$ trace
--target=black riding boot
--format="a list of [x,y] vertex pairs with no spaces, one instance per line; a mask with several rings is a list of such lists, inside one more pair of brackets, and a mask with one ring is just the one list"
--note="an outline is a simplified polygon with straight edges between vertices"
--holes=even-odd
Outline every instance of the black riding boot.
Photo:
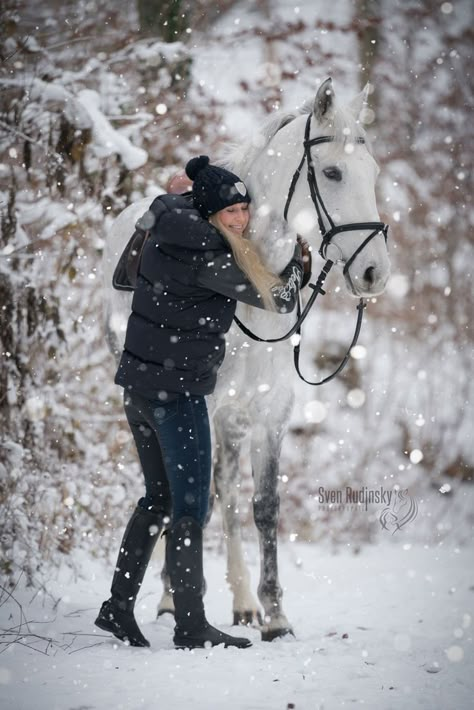
[[164,512],[144,509],[137,505],[130,519],[123,537],[117,561],[111,588],[112,597],[103,603],[95,624],[103,630],[111,632],[119,639],[128,642],[131,646],[148,647],[151,646],[139,629],[134,617],[134,605],[155,545],[163,525]]
[[203,601],[203,555],[202,528],[192,517],[182,517],[169,532],[166,548],[167,552],[167,565],[173,591],[176,623],[173,642],[177,648],[199,648],[223,644],[227,647],[232,646],[243,648],[253,645],[248,639],[235,637],[228,635],[211,626],[206,620]]

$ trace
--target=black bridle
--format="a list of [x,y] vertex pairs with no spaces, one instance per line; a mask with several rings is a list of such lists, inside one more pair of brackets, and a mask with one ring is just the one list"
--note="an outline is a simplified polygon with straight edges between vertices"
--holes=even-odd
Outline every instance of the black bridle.
[[[382,222],[367,222],[347,223],[336,227],[324,203],[319,190],[311,154],[311,148],[315,145],[335,141],[334,136],[322,136],[310,140],[311,113],[306,122],[303,146],[304,150],[303,155],[291,181],[284,210],[284,218],[287,222],[288,211],[305,161],[307,162],[307,178],[312,200],[316,210],[322,241],[318,252],[326,261],[315,284],[308,284],[313,291],[305,307],[301,311],[301,303],[298,295],[297,320],[293,327],[284,335],[278,338],[265,339],[258,336],[251,331],[234,315],[234,320],[246,335],[256,341],[272,343],[283,341],[294,335],[299,336],[294,348],[294,360],[295,368],[300,378],[309,385],[318,386],[330,381],[344,368],[350,356],[352,348],[356,345],[360,332],[363,316],[363,312],[366,306],[365,300],[361,297],[357,308],[357,322],[351,343],[343,359],[335,371],[330,375],[316,382],[310,382],[301,373],[299,363],[301,332],[301,327],[319,294],[325,294],[323,287],[326,278],[335,262],[326,257],[327,248],[336,234],[347,231],[362,230],[372,230],[369,235],[344,264],[343,275],[347,274],[350,267],[358,255],[376,235],[382,233],[386,243],[388,234],[388,225]],[[356,143],[366,143],[363,137],[357,137]],[[330,228],[326,230],[325,218]]]

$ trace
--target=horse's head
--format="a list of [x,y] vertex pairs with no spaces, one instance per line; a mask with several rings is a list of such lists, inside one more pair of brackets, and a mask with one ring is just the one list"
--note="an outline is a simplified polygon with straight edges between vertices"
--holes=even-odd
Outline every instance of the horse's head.
[[[389,276],[390,266],[386,243],[386,227],[380,221],[375,200],[375,185],[379,169],[368,147],[364,131],[358,119],[366,97],[365,91],[346,107],[337,107],[331,80],[327,79],[319,88],[312,107],[312,111],[282,123],[267,145],[267,175],[271,184],[266,191],[267,199],[272,200],[271,193],[277,196],[280,211],[286,206],[286,219],[291,230],[303,236],[319,248],[323,239],[321,252],[324,257],[342,265],[347,287],[351,294],[358,297],[376,296],[383,291]],[[269,170],[268,160],[276,168]]]

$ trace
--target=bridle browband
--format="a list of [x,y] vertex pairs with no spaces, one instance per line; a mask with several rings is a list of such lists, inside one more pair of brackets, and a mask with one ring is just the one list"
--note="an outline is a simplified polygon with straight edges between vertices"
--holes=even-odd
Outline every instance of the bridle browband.
[[[285,340],[294,335],[298,335],[298,341],[294,348],[294,364],[299,377],[308,384],[315,386],[321,385],[333,379],[345,366],[350,356],[351,351],[357,342],[362,324],[363,312],[366,306],[365,300],[361,297],[357,308],[358,314],[354,334],[350,345],[342,361],[333,373],[317,382],[310,382],[300,373],[299,362],[301,331],[301,326],[308,314],[319,293],[324,294],[323,286],[326,278],[334,263],[326,257],[327,248],[336,234],[347,231],[362,230],[372,230],[368,236],[345,263],[343,269],[343,275],[347,274],[350,267],[358,255],[376,235],[382,233],[386,243],[388,235],[388,225],[382,222],[366,222],[348,223],[336,226],[329,213],[320,194],[313,163],[311,156],[311,148],[316,145],[335,141],[335,136],[322,136],[310,140],[311,117],[309,113],[306,123],[303,145],[304,149],[303,155],[291,181],[283,215],[286,222],[293,195],[305,161],[307,162],[307,178],[312,200],[316,210],[322,241],[318,252],[326,261],[315,284],[307,284],[314,290],[302,311],[298,295],[297,321],[294,325],[285,335],[278,338],[261,338],[251,331],[234,315],[234,320],[245,334],[256,341],[273,343]],[[363,137],[357,137],[356,142],[360,144],[366,143]],[[324,217],[329,225],[329,229],[326,229]]]

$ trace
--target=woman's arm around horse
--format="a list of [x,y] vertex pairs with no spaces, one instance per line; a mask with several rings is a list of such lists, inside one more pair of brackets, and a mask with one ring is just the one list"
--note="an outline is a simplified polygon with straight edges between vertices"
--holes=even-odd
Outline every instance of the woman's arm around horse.
[[[216,255],[211,262],[209,262],[200,268],[196,282],[201,286],[217,292],[228,297],[255,307],[266,308],[265,304],[260,294],[238,266],[231,252],[226,250]],[[279,276],[280,284],[273,287],[271,291],[277,312],[288,313],[295,309],[303,277],[303,262],[301,246],[297,243],[291,260]]]

